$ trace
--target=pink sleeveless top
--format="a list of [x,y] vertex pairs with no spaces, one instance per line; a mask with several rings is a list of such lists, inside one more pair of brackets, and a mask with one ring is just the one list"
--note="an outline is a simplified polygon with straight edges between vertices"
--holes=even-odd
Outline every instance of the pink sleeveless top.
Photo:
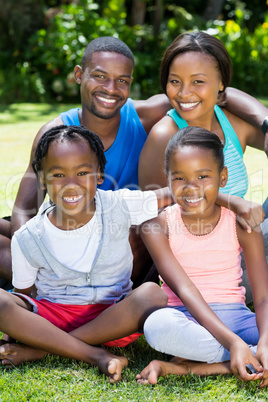
[[[166,216],[169,232],[169,243],[173,253],[189,277],[199,290],[207,303],[241,303],[245,304],[245,288],[239,285],[243,271],[240,264],[241,260],[240,254],[241,250],[237,237],[236,228],[236,217],[234,213],[221,206],[221,216],[218,223],[214,229],[206,235],[196,236],[190,233],[185,226],[181,217],[181,207],[177,204],[166,208]],[[168,306],[183,306],[182,302],[168,286],[163,282],[162,288],[168,294]]]

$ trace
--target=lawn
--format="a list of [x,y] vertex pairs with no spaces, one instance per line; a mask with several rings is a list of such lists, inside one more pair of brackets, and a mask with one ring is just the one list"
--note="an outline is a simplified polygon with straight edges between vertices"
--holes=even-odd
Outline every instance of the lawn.
[[[135,377],[152,359],[164,359],[168,357],[154,351],[148,346],[142,336],[138,341],[124,349],[113,349],[114,353],[126,355],[129,359],[129,366],[123,373],[121,382],[115,385],[110,385],[107,379],[95,367],[91,367],[83,363],[56,357],[49,356],[37,363],[29,363],[11,370],[0,368],[0,402],[27,401],[162,401],[264,401],[268,400],[268,391],[260,391],[257,383],[242,383],[233,376],[224,376],[199,378],[191,375],[181,378],[173,376],[161,379],[156,386],[144,386],[136,384]],[[16,104],[8,106],[0,106],[0,165],[1,169],[0,202],[0,216],[10,214],[19,183],[28,163],[30,150],[33,139],[39,128],[47,121],[67,109],[67,105],[47,105]],[[259,202],[263,201],[268,191],[268,165],[266,157],[263,152],[247,149],[245,158],[250,180],[250,187],[246,198]],[[268,107],[268,98],[264,101]]]

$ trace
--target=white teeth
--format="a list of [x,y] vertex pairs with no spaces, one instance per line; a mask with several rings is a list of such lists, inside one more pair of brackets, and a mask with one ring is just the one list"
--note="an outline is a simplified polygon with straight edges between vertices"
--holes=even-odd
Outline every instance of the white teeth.
[[112,104],[116,102],[116,100],[114,99],[109,99],[98,96],[98,99],[104,102]]
[[186,199],[185,198],[186,202],[191,203],[196,203],[202,200],[204,197],[201,197],[197,199]]
[[81,194],[80,196],[68,197],[63,197],[63,198],[66,202],[73,203],[74,203],[80,200],[83,196]]
[[180,103],[180,106],[185,109],[189,109],[197,105],[199,102],[195,102],[193,103]]

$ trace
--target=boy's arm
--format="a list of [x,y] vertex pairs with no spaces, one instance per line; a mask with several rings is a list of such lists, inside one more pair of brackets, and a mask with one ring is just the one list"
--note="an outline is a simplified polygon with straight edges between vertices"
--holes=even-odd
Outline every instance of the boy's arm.
[[257,371],[260,371],[260,366],[258,361],[245,343],[236,335],[226,327],[211,309],[193,283],[182,268],[170,249],[169,242],[166,234],[167,230],[165,218],[165,213],[161,213],[158,217],[143,224],[141,230],[142,238],[153,260],[160,275],[173,292],[180,298],[187,309],[199,323],[207,329],[224,347],[230,351],[231,357],[231,368],[235,375],[242,379],[247,381],[255,379],[257,375],[247,373],[246,368],[246,364],[252,364]]
[[243,229],[249,233],[262,223],[264,219],[265,215],[264,211],[261,205],[253,202],[252,201],[248,201],[237,196],[223,193],[218,193],[217,204],[223,206],[237,214],[237,220]]
[[250,284],[253,296],[254,307],[256,315],[256,321],[260,336],[256,356],[264,369],[264,374],[261,383],[261,387],[268,387],[268,267],[267,265],[265,251],[263,235],[260,227],[257,228],[249,234],[244,231],[238,224],[237,226],[237,233],[239,242],[243,250]]

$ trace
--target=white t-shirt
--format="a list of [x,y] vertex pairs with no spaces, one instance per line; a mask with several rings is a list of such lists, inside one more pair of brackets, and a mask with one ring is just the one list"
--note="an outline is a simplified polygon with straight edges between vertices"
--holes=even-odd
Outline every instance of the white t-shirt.
[[[89,222],[81,228],[67,231],[59,229],[50,222],[46,212],[43,216],[43,222],[44,228],[41,239],[43,243],[53,256],[62,264],[68,268],[80,272],[90,272],[96,254],[100,240],[100,234],[97,228],[96,212]],[[127,204],[128,210],[130,211],[131,225],[138,225],[147,220],[151,219],[157,215],[158,209],[156,194],[152,191],[140,192],[142,191],[132,191],[125,189],[114,192],[118,197],[123,197]],[[32,286],[35,282],[37,274],[39,268],[32,266],[24,256],[15,237],[13,237],[11,243],[12,260],[13,286],[19,289],[25,289]]]

